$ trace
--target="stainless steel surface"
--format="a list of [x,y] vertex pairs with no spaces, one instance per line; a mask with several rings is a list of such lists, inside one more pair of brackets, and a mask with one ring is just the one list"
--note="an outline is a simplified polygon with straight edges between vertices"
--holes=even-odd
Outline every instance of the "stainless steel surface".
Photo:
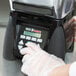
[[[74,0],[9,0],[10,2],[10,6],[12,11],[13,9],[13,8],[12,4],[13,6],[12,1],[20,2],[18,3],[30,4],[40,6],[45,6],[50,8],[54,7],[53,8],[55,14],[53,14],[53,17],[58,19],[63,18],[71,11],[73,10],[73,6]],[[15,10],[15,9],[14,8],[14,10]]]
[[24,76],[21,72],[21,61],[16,61],[18,60],[14,61],[10,61],[3,59],[3,68],[2,66],[3,70],[2,73],[3,71],[2,76]]
[[4,39],[6,28],[1,28],[0,26],[0,62],[1,60],[0,65],[0,76],[24,76],[21,72],[21,61],[18,60],[12,61],[5,60],[3,57],[3,47]]
[[54,4],[53,0],[11,0],[13,1],[17,1],[21,3],[33,4],[34,5],[45,6],[52,7]]
[[63,0],[63,2],[61,6],[62,8],[61,18],[65,17],[69,12],[73,10],[74,2],[74,0]]

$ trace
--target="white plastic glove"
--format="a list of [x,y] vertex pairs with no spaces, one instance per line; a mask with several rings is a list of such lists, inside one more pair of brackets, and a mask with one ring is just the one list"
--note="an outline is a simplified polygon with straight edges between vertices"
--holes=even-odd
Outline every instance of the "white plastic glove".
[[40,48],[40,46],[35,44],[36,43],[27,43],[26,45],[27,47],[22,49],[20,52],[23,56],[24,55],[23,59],[22,60],[23,64],[21,70],[23,73],[28,75],[29,76],[48,76],[49,71],[50,72],[57,67],[65,64],[63,60],[53,55],[49,54]]

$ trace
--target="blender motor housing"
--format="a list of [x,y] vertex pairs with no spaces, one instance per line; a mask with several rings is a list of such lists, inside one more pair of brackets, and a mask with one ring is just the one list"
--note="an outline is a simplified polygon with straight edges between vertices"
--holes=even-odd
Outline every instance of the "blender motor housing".
[[58,17],[56,13],[55,7],[54,6],[50,7],[46,5],[47,6],[43,5],[45,4],[41,5],[25,2],[24,1],[22,2],[19,0],[16,0],[12,1],[13,10],[10,11],[10,15],[8,24],[5,37],[4,46],[4,50],[3,55],[5,59],[10,60],[21,59],[22,57],[22,56],[19,51],[23,48],[26,47],[25,44],[25,43],[30,41],[31,42],[32,42],[36,43],[40,45],[42,49],[46,50],[47,52],[55,55],[63,59],[64,59],[66,51],[67,52],[72,52],[73,50],[73,45],[74,41],[73,37],[75,36],[73,36],[74,30],[73,32],[73,27],[70,25],[65,26],[65,24],[73,15],[73,10],[72,10],[67,14],[63,17],[59,18]]

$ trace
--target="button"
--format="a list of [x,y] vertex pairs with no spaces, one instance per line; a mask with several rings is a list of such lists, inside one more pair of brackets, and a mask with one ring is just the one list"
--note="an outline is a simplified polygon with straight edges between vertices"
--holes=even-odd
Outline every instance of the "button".
[[21,45],[23,45],[24,44],[22,39],[19,43]]
[[26,40],[31,40],[31,37],[30,36],[26,36]]
[[25,39],[25,36],[24,35],[20,35],[21,40],[22,39]]
[[27,28],[24,30],[31,31],[31,28]]
[[32,29],[32,32],[38,33],[42,33],[41,32],[40,30]]
[[37,43],[38,42],[42,43],[42,39],[37,39]]
[[33,37],[32,38],[31,40],[33,41],[36,41],[37,39]]
[[18,49],[21,50],[23,47],[24,46],[18,45]]

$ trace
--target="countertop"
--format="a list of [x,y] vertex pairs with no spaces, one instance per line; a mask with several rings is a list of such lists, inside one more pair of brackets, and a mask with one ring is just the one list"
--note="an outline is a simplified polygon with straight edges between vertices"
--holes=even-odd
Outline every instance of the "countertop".
[[21,71],[21,61],[20,60],[16,60],[10,61],[3,58],[3,47],[4,39],[6,28],[4,27],[1,28],[0,26],[0,62],[1,60],[0,65],[0,76],[24,76],[22,72]]

